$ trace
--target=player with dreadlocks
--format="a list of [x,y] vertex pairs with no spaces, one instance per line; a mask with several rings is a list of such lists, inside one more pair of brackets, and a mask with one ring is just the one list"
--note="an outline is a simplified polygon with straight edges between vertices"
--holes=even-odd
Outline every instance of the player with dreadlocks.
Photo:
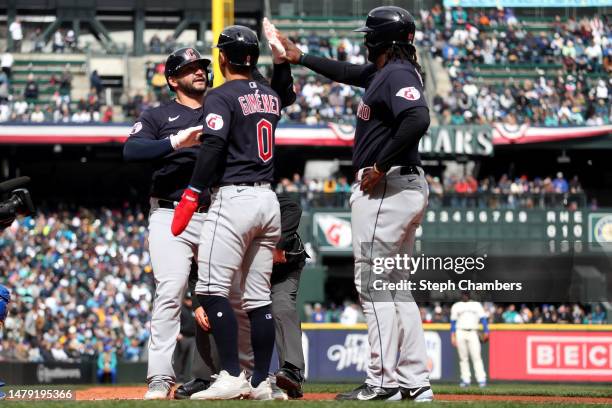
[[409,291],[392,292],[380,289],[374,282],[395,282],[409,278],[410,271],[393,269],[374,276],[372,272],[373,259],[412,255],[416,230],[421,221],[427,205],[428,191],[418,151],[419,141],[429,127],[430,119],[424,92],[423,71],[418,63],[414,45],[415,21],[409,12],[399,7],[386,6],[373,9],[368,15],[365,26],[356,30],[365,33],[365,44],[368,50],[369,64],[359,65],[322,58],[302,53],[292,42],[278,33],[290,63],[303,65],[332,80],[364,88],[365,92],[358,107],[353,154],[353,164],[357,179],[352,187],[351,206],[352,231],[355,268],[355,282],[368,325],[368,336],[371,352],[366,381],[363,385],[352,391],[337,395],[337,399],[360,400],[401,400],[430,401],[434,398],[430,386],[424,335],[419,311]]

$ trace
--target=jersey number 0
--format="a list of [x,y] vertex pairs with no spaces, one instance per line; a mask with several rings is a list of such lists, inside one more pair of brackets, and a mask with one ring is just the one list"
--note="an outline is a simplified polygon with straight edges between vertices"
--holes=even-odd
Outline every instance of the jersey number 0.
[[273,134],[272,125],[269,121],[265,119],[261,119],[257,124],[257,132],[258,154],[264,163],[268,161],[273,157]]

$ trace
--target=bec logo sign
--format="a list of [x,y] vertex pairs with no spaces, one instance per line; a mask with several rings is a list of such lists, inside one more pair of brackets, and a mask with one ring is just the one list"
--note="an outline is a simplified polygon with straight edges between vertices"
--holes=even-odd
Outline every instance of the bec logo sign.
[[562,336],[528,336],[527,337],[527,374],[550,374],[559,376],[570,375],[612,375],[612,337]]

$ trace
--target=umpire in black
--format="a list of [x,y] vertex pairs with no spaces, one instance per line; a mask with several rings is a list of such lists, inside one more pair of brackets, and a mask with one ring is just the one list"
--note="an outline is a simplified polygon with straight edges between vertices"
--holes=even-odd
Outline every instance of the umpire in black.
[[[305,366],[302,344],[301,324],[297,310],[296,301],[300,277],[306,261],[308,257],[301,239],[297,232],[302,212],[300,205],[285,194],[278,194],[281,213],[281,236],[274,253],[274,263],[271,284],[272,311],[275,324],[276,346],[279,359],[279,369],[276,373],[276,385],[286,391],[289,398],[299,398],[303,396],[302,385],[304,381],[303,373]],[[211,383],[204,376],[211,372],[219,372],[219,366],[218,357],[212,336],[208,336],[201,326],[197,324],[198,338],[209,340],[202,342],[198,341],[198,349],[193,366],[194,379],[178,387],[174,395],[176,399],[187,399],[193,394],[207,388]],[[197,278],[197,272],[189,278],[190,290],[194,294]],[[277,393],[274,398],[280,398]]]

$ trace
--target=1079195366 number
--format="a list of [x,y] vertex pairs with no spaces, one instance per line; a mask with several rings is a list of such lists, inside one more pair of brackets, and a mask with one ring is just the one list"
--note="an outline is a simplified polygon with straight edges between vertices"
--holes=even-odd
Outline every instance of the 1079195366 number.
[[13,399],[14,400],[75,400],[75,391],[71,389],[9,389],[6,393],[6,399],[9,400]]

